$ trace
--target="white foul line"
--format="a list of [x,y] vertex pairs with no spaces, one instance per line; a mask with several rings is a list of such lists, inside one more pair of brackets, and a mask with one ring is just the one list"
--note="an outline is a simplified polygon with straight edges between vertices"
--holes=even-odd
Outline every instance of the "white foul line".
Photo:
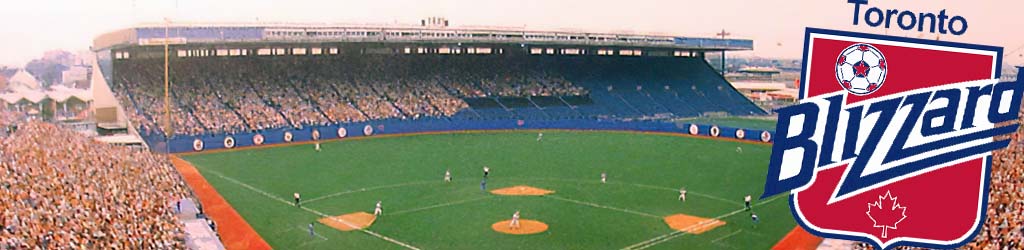
[[[645,249],[651,247],[655,245],[660,244],[680,236],[686,235],[685,230],[689,229],[695,226],[702,225],[700,224],[695,224],[681,230],[674,231],[670,233],[666,234],[641,242],[622,248],[625,249],[638,249],[636,250]],[[747,209],[743,208],[719,216],[712,219],[717,220],[734,215],[746,210]],[[769,203],[781,197],[785,197],[785,195],[780,195],[762,202],[757,203],[751,206],[756,207],[765,204]]]
[[[731,204],[738,205],[744,205],[744,204],[731,200],[697,192],[695,192],[688,190],[687,191],[688,194],[692,193],[692,194],[703,197],[720,201]],[[641,187],[645,187],[655,189],[669,190],[674,191],[678,191],[678,189],[674,189],[670,188],[642,184],[624,183],[626,184]]]
[[[303,243],[296,246],[296,247],[300,247],[311,244],[327,241],[329,239],[325,237],[314,231],[313,230],[313,235],[321,239],[322,240],[307,241]],[[296,226],[300,229],[306,229],[308,228],[303,228],[303,226],[301,225]]]
[[305,204],[325,199],[343,195],[353,193],[369,191],[380,189],[392,188],[399,187],[415,185],[420,185],[425,184],[436,183],[439,181],[417,181],[415,182],[411,182],[370,187],[371,188],[363,188],[343,191],[314,198],[305,201],[301,201],[300,204]]
[[[290,206],[294,204],[293,203],[247,184],[229,177],[225,176],[219,172],[207,169],[207,171],[221,178],[229,181],[270,198]],[[357,229],[360,231],[370,235],[390,242],[412,250],[420,250],[420,249],[403,242],[394,239],[366,229]],[[346,221],[328,215],[316,210],[305,207],[298,207],[306,211],[317,215],[321,217],[327,217],[334,221],[339,222],[353,228],[358,228],[358,227]]]
[[[313,233],[313,235],[326,241],[327,240],[328,240],[327,238],[318,233],[314,230]],[[307,228],[303,228],[303,226],[302,225],[298,225],[298,228],[305,230],[309,229]]]

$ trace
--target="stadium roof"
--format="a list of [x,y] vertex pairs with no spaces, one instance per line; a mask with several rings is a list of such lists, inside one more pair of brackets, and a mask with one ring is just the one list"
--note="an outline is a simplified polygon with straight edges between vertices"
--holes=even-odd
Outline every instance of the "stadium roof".
[[765,74],[779,74],[782,72],[778,69],[773,67],[746,67],[738,69],[738,72],[741,73]]
[[784,83],[772,82],[730,82],[734,87],[739,90],[764,91],[775,91],[787,89]]
[[471,26],[449,27],[445,21],[445,25],[367,24],[317,24],[267,23],[200,24],[182,23],[160,24],[145,24],[103,34],[95,38],[93,49],[97,51],[105,49],[137,45],[162,45],[166,42],[172,44],[206,44],[272,42],[301,43],[305,42],[422,43],[490,43],[527,45],[540,44],[548,44],[582,46],[603,46],[667,48],[696,51],[716,51],[753,50],[753,41],[748,39],[731,39],[692,37],[649,33],[616,32],[614,33],[571,30],[532,30],[521,27],[491,27]]

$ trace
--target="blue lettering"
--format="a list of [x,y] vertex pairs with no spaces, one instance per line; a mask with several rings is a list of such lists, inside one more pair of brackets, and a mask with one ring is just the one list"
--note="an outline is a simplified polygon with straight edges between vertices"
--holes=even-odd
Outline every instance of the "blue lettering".
[[[777,125],[775,137],[773,144],[764,192],[761,198],[765,198],[780,193],[788,191],[801,186],[809,182],[813,174],[814,163],[818,145],[811,138],[815,131],[819,108],[813,103],[807,102],[777,110],[779,118]],[[784,151],[802,148],[803,154],[798,175],[782,180],[781,179]],[[800,133],[793,135],[788,134],[793,117],[803,115],[803,120]]]

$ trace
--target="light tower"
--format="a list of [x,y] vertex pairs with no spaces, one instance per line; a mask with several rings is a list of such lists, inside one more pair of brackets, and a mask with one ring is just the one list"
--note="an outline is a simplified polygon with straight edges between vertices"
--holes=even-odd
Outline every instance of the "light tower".
[[[726,54],[725,49],[722,49],[721,54],[721,60],[720,58],[721,64],[720,72],[724,77],[726,69],[725,54]],[[721,38],[723,40],[728,36],[732,34],[725,31],[727,30],[722,29],[720,33],[715,34]]]
[[164,46],[164,81],[165,85],[164,92],[164,96],[165,122],[164,126],[165,137],[168,138],[173,134],[170,111],[169,78],[169,26],[171,22],[169,18],[164,18],[165,28],[165,36],[163,40]]

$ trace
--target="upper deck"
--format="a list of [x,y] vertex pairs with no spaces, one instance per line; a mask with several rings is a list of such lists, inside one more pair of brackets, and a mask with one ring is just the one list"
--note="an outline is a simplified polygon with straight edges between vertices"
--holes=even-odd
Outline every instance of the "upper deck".
[[691,51],[722,51],[753,50],[753,41],[748,39],[733,39],[690,37],[659,34],[647,34],[623,32],[612,33],[569,31],[532,30],[514,27],[450,27],[446,25],[429,25],[425,21],[423,25],[379,24],[200,24],[175,23],[140,25],[103,34],[94,39],[93,50],[113,49],[139,45],[186,44],[276,43],[314,43],[337,42],[364,43],[439,43],[443,44],[474,43],[529,45],[598,46],[671,49]]

